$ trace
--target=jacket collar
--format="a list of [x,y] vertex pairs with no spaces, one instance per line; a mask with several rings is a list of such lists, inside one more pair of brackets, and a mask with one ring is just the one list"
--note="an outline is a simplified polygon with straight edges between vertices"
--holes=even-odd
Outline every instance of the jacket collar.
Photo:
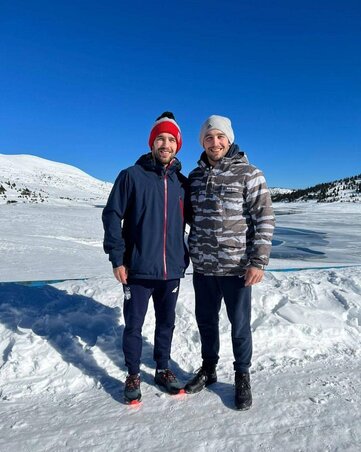
[[164,175],[166,174],[171,175],[177,172],[181,172],[181,165],[180,161],[175,157],[170,164],[165,168],[161,163],[154,159],[151,152],[141,156],[136,162],[136,165],[142,166],[145,170],[149,171],[153,171],[160,175]]

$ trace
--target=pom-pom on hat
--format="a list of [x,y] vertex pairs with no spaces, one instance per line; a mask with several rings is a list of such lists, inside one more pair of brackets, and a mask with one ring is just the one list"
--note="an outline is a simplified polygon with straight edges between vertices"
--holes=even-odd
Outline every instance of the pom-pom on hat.
[[201,128],[200,135],[200,143],[203,148],[203,142],[205,137],[209,131],[215,129],[219,130],[225,134],[232,145],[234,141],[234,133],[232,127],[231,122],[229,118],[217,115],[212,115],[204,122]]
[[172,112],[165,112],[160,116],[158,117],[151,130],[149,138],[149,145],[152,150],[152,148],[156,137],[162,133],[168,133],[172,134],[175,138],[177,143],[177,152],[179,151],[182,145],[182,140],[181,131]]

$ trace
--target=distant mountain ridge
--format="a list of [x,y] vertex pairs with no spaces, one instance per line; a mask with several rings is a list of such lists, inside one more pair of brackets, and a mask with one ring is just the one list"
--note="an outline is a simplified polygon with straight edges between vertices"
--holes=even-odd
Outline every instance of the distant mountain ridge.
[[80,204],[91,205],[104,204],[112,187],[111,183],[101,181],[91,176],[74,166],[52,161],[31,155],[8,155],[0,154],[0,204],[23,203],[46,203],[66,205],[75,203]]
[[295,189],[279,188],[273,187],[269,187],[269,189],[272,197],[273,196],[280,194],[288,194],[293,192],[294,190]]
[[326,203],[333,202],[361,202],[361,174],[330,182],[317,184],[317,185],[303,189],[290,190],[283,192],[279,189],[270,189],[273,202],[286,202],[313,201]]
[[[65,205],[70,204],[103,205],[106,201],[112,187],[111,183],[98,180],[76,167],[66,164],[52,161],[32,155],[8,155],[0,154],[0,204],[23,203],[47,203]],[[274,202],[294,202],[298,201],[329,202],[361,202],[361,174],[355,176],[317,185],[304,189],[269,188]]]

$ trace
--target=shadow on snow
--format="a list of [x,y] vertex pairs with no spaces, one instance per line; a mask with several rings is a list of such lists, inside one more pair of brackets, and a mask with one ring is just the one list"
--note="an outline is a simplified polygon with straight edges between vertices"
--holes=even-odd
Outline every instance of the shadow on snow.
[[[32,287],[11,283],[0,284],[0,322],[17,334],[23,334],[22,329],[31,329],[35,334],[44,338],[61,356],[64,361],[78,368],[86,375],[99,382],[106,392],[115,400],[119,402],[123,402],[123,383],[108,374],[106,370],[100,367],[93,355],[92,348],[96,345],[120,369],[126,372],[122,351],[122,339],[124,328],[120,323],[121,311],[119,307],[112,308],[104,305],[86,296],[71,294],[48,285],[41,287]],[[147,341],[143,339],[142,363],[150,367],[154,367],[153,357],[153,345]],[[153,376],[142,370],[142,381],[153,385]],[[177,364],[172,362],[174,370],[184,374]],[[9,355],[11,351],[8,346],[3,353]]]

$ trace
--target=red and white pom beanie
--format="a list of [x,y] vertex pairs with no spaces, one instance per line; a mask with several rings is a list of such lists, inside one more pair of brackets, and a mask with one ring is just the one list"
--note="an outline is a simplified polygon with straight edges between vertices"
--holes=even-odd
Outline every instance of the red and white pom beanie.
[[[182,143],[182,139],[181,132],[180,128],[174,118],[173,114],[169,112],[165,112],[157,119],[152,128],[150,133],[149,140],[149,146],[151,150],[152,148],[156,137],[162,133],[168,133],[174,136],[176,140],[177,144],[177,153],[181,149]],[[169,114],[169,116],[166,115]]]

